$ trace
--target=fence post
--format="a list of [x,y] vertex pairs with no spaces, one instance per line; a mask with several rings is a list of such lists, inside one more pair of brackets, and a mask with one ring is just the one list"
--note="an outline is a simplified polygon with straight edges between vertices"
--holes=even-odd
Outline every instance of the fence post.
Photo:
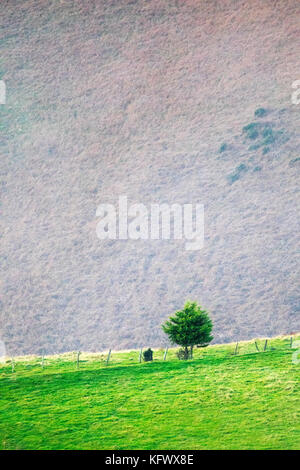
[[258,352],[260,352],[259,348],[258,347],[257,342],[255,340],[255,345]]
[[234,355],[237,355],[238,351],[238,347],[239,343],[237,341],[234,353]]
[[264,351],[266,351],[267,347],[267,343],[268,341],[266,338],[264,346]]
[[291,335],[290,340],[290,348],[292,348],[293,342],[293,338]]
[[44,353],[42,356],[42,361],[41,366],[43,370],[44,368]]
[[79,369],[79,363],[80,351],[78,351],[77,356],[77,369]]
[[15,358],[11,357],[11,360],[12,372],[16,371],[15,370],[15,364],[14,359]]
[[142,359],[142,350],[143,348],[140,349],[139,358],[139,363],[141,363]]
[[166,360],[168,349],[168,345],[165,350],[163,360],[165,361]]
[[109,351],[108,356],[106,361],[106,365],[108,365],[110,358],[111,353],[111,349],[109,349]]

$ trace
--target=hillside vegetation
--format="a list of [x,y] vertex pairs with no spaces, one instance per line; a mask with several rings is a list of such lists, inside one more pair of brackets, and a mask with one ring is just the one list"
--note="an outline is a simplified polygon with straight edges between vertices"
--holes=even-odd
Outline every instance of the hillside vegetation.
[[[194,360],[180,361],[176,358],[174,348],[168,352],[167,360],[163,362],[163,350],[155,350],[153,363],[139,363],[139,351],[123,352],[113,352],[109,364],[105,362],[107,354],[81,354],[78,370],[75,353],[46,357],[42,369],[40,357],[16,357],[13,373],[10,360],[0,366],[0,449],[231,449],[300,449],[300,365],[294,362],[296,349],[290,349],[290,338],[274,338],[268,341],[267,350],[263,352],[265,340],[256,340],[258,353],[254,341],[240,343],[237,356],[234,344],[209,346],[195,351]],[[294,340],[300,339],[300,334]]]
[[[223,343],[263,336],[274,336],[300,330],[299,303],[299,229],[300,107],[291,103],[292,83],[300,78],[299,0],[85,0],[69,1],[49,0],[1,0],[0,5],[0,77],[7,85],[7,103],[0,106],[0,184],[1,204],[0,237],[0,335],[10,355],[56,353],[79,349],[92,351],[137,348],[144,344],[159,347],[164,345],[161,323],[188,299],[195,299],[212,314],[215,342]],[[117,204],[120,195],[127,195],[129,203],[205,204],[205,242],[202,251],[185,251],[185,240],[99,240],[96,235],[96,209],[100,203]]]

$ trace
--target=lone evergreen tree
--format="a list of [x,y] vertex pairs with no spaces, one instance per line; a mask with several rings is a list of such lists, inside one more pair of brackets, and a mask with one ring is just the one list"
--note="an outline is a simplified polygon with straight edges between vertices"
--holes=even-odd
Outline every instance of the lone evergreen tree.
[[182,310],[175,312],[174,316],[171,316],[162,326],[163,330],[169,337],[171,343],[179,345],[184,348],[183,354],[183,358],[187,359],[192,356],[193,348],[196,345],[203,347],[207,346],[212,339],[211,333],[213,325],[207,311],[204,310],[197,302],[187,301]]

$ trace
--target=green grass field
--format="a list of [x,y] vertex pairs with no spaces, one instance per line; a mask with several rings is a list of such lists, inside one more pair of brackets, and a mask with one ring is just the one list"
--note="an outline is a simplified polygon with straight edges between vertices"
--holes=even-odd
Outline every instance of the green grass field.
[[[171,449],[300,449],[300,409],[299,390],[300,364],[292,363],[292,356],[296,349],[291,349],[288,337],[269,340],[267,352],[257,352],[253,341],[240,343],[239,355],[233,356],[234,345],[216,345],[203,349],[196,349],[193,360],[179,361],[173,349],[168,352],[167,360],[163,362],[163,350],[155,351],[153,363],[138,363],[139,351],[112,353],[110,364],[105,364],[105,354],[82,354],[78,371],[76,364],[76,354],[72,353],[45,358],[44,369],[40,357],[28,357],[16,358],[14,372],[10,360],[0,364],[0,449]],[[259,349],[263,350],[263,340],[258,340]]]

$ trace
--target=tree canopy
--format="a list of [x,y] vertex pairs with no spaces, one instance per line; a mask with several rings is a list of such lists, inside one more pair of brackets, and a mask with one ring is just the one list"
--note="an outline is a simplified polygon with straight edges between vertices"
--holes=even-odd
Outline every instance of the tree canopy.
[[178,311],[165,322],[162,326],[163,330],[169,337],[171,343],[179,345],[184,347],[184,358],[186,359],[190,356],[192,356],[193,347],[196,345],[203,347],[208,345],[212,341],[213,337],[211,333],[213,325],[211,320],[207,311],[202,308],[196,301],[187,301],[182,310]]

